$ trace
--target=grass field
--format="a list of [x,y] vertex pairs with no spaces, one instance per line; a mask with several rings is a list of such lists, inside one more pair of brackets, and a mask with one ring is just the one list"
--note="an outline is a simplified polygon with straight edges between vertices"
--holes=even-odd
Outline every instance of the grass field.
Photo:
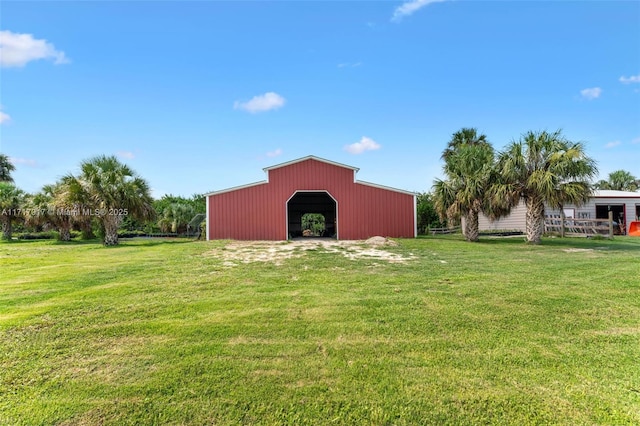
[[640,424],[640,238],[620,237],[614,240],[546,239],[538,246],[525,245],[520,238],[488,239],[472,244],[450,235],[398,241],[398,246],[382,248],[389,257],[351,256],[357,247],[299,247],[282,244],[283,251],[274,253],[266,245],[240,246],[223,241],[209,242],[131,240],[109,249],[96,243],[0,242],[0,425],[279,424],[398,424],[572,424]]

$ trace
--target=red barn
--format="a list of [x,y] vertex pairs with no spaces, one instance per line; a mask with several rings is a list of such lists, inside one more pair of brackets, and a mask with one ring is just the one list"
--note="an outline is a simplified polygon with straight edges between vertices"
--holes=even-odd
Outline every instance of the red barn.
[[313,156],[306,157],[265,168],[267,176],[266,181],[218,191],[207,194],[207,239],[268,240],[284,240],[302,235],[302,216],[307,213],[318,213],[324,216],[325,230],[323,235],[346,240],[365,239],[374,236],[397,237],[415,237],[417,233],[415,193],[356,180],[357,168]]

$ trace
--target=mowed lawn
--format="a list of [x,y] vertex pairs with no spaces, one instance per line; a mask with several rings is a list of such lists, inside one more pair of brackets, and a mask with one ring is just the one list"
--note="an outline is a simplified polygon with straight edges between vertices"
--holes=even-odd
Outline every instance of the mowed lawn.
[[[293,256],[254,256],[249,264],[227,258],[235,249],[227,241],[205,242],[136,240],[109,249],[97,243],[18,242],[0,243],[0,425],[120,425],[335,424],[339,425],[468,424],[640,424],[640,238],[619,237],[614,240],[544,239],[542,246],[527,246],[521,238],[485,239],[472,245],[454,236],[398,240],[398,246],[381,248],[407,260],[403,264],[372,257],[349,258],[347,248],[292,249]],[[253,250],[270,252],[265,245]]]

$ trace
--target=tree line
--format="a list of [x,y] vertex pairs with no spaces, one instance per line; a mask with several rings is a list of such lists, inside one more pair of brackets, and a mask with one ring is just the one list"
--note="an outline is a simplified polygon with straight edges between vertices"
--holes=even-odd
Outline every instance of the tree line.
[[[523,199],[526,207],[526,228],[527,242],[539,243],[544,229],[544,205],[560,209],[567,204],[579,205],[589,200],[593,189],[608,189],[636,191],[640,188],[640,179],[621,169],[610,173],[608,179],[590,183],[597,173],[596,162],[586,155],[583,143],[568,141],[560,131],[528,132],[498,153],[484,134],[479,134],[476,128],[463,128],[453,134],[442,154],[444,178],[435,180],[431,191],[419,194],[417,198],[417,224],[419,233],[426,233],[429,228],[457,225],[464,218],[464,235],[468,241],[477,241],[479,234],[478,220],[480,212],[492,219],[503,217]],[[99,156],[81,162],[79,175],[66,174],[54,184],[46,185],[36,194],[27,194],[15,186],[11,174],[16,169],[5,154],[0,154],[0,218],[3,239],[11,239],[15,224],[22,230],[56,230],[60,240],[69,240],[73,230],[88,240],[99,236],[105,245],[118,244],[118,231],[182,234],[195,231],[200,223],[195,223],[206,210],[204,195],[196,194],[189,198],[167,195],[156,201],[151,197],[148,183],[114,156]]]
[[84,239],[100,238],[105,245],[118,245],[118,233],[125,230],[143,233],[168,232],[179,234],[187,231],[189,226],[198,228],[189,222],[206,211],[204,195],[195,195],[189,198],[166,195],[157,201],[151,197],[149,184],[132,169],[114,156],[99,156],[81,162],[79,175],[67,174],[53,184],[45,185],[37,194],[27,194],[14,185],[11,174],[15,169],[6,155],[0,153],[0,220],[2,224],[2,239],[11,239],[15,224],[22,229],[39,230],[55,230],[60,240],[69,241],[73,230],[79,232]]

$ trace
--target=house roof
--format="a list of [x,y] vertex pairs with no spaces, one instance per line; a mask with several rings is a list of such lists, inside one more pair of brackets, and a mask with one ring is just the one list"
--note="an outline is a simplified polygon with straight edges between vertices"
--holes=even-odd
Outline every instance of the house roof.
[[625,191],[611,190],[595,190],[593,194],[593,198],[640,198],[640,192]]
[[329,160],[319,157],[311,155],[286,162],[264,168],[263,170],[266,172],[275,169],[292,165],[301,162],[309,160],[313,160],[326,163],[332,165],[353,170],[356,172],[359,171],[359,168],[347,165]]

